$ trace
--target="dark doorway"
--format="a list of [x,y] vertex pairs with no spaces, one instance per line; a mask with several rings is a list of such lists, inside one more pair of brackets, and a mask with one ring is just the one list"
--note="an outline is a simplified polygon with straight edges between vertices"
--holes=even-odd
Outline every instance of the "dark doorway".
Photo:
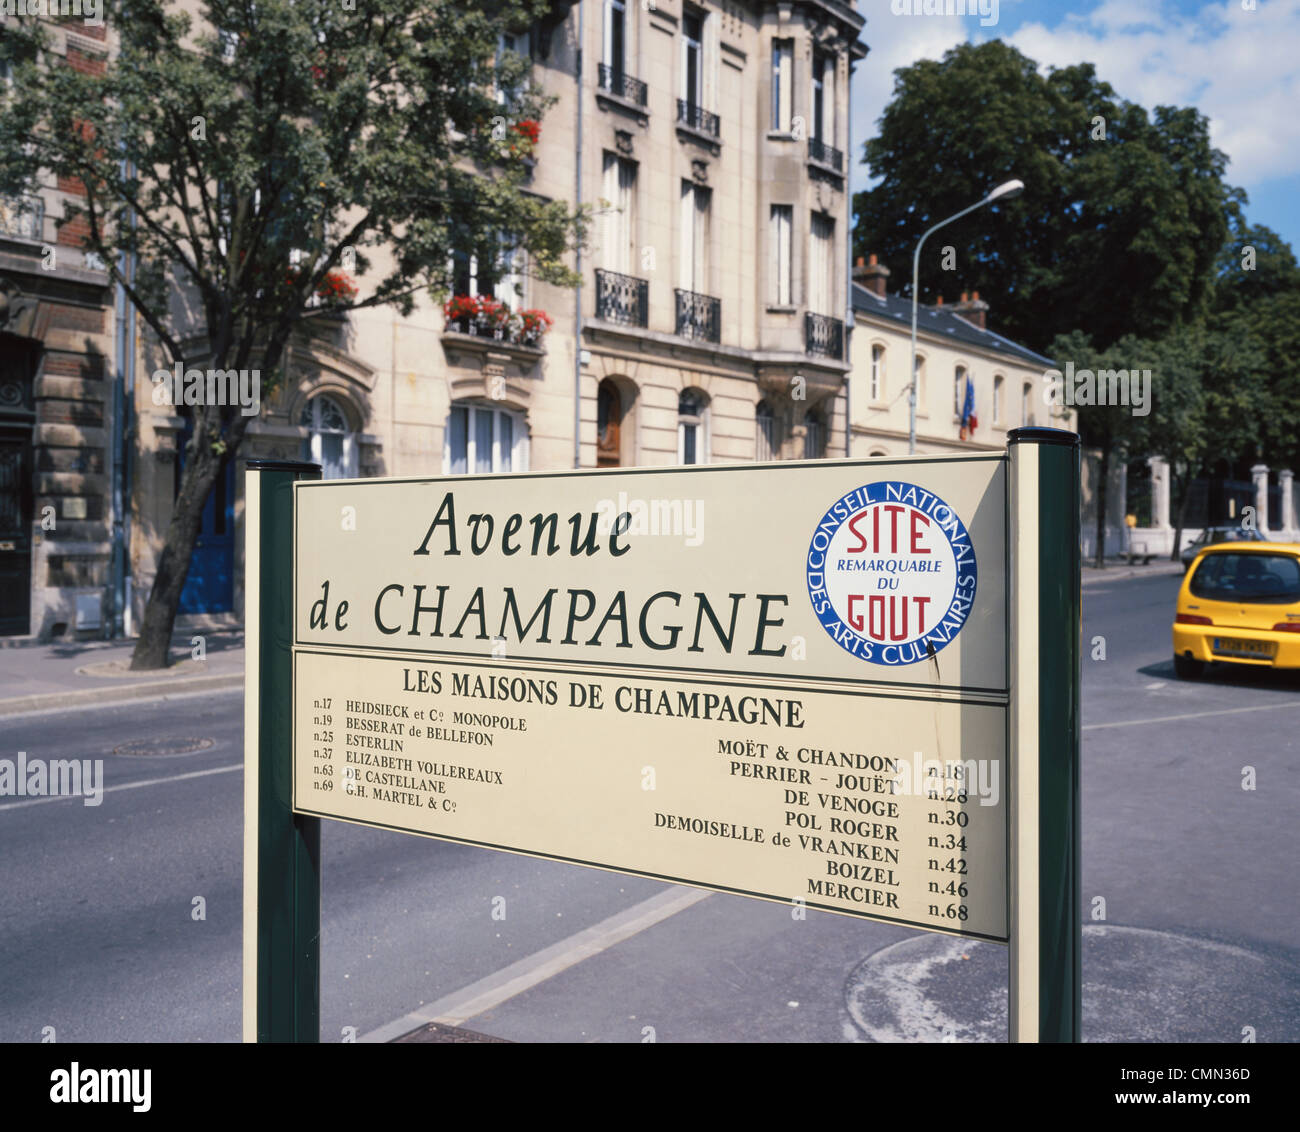
[[32,528],[34,511],[32,440],[34,424],[33,379],[40,354],[39,344],[31,340],[0,333],[0,635],[24,635],[30,631],[32,567]]
[[621,462],[622,399],[618,388],[612,380],[605,378],[598,385],[597,467],[618,467]]
[[[223,457],[222,466],[206,503],[178,609],[178,614],[223,613],[234,609],[234,462],[228,457]],[[184,465],[184,455],[193,432],[192,420],[187,417],[185,429],[180,439],[181,450],[178,454],[176,484],[178,489]]]

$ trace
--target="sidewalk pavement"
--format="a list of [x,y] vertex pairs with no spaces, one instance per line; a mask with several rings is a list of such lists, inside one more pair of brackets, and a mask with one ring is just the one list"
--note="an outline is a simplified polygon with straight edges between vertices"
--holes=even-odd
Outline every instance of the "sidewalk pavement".
[[1147,565],[1130,565],[1123,555],[1108,560],[1105,569],[1099,569],[1085,561],[1082,568],[1082,582],[1084,586],[1136,577],[1170,576],[1183,574],[1184,568],[1181,563],[1170,562],[1166,557],[1154,559]]
[[[0,647],[0,717],[38,711],[239,687],[243,685],[244,645],[242,630],[184,630],[179,630],[173,635],[170,668],[146,672],[132,672],[128,669],[135,641],[57,641],[47,644],[12,642],[22,647]],[[201,636],[205,654],[202,660],[195,660],[193,638]]]

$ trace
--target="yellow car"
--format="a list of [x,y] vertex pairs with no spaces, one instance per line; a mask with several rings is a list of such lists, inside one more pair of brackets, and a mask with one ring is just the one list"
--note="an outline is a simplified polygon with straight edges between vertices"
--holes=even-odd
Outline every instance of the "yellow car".
[[1192,679],[1201,676],[1208,661],[1278,668],[1300,668],[1300,543],[1258,542],[1222,543],[1206,547],[1196,556],[1180,587],[1172,632],[1175,670],[1178,677]]

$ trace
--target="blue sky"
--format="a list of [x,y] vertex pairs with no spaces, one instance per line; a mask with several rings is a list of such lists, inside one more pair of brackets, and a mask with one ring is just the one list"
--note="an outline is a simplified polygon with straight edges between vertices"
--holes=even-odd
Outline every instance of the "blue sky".
[[[1044,67],[1090,60],[1120,96],[1152,109],[1159,104],[1194,105],[1210,119],[1213,143],[1229,155],[1227,183],[1247,190],[1247,219],[1274,228],[1300,253],[1300,0],[968,0],[966,7],[996,12],[996,23],[982,27],[980,14],[964,16],[895,14],[895,9],[921,8],[925,0],[857,0],[858,11],[868,19],[862,37],[872,51],[853,76],[854,190],[866,187],[865,168],[858,163],[862,143],[875,132],[875,123],[891,95],[894,70],[922,58],[938,59],[958,42],[1003,38]],[[945,0],[929,0],[932,7],[947,7]]]

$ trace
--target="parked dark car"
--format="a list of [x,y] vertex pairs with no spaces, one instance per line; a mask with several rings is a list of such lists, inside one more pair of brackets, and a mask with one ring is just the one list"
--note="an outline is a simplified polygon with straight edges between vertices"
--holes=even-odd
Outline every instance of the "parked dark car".
[[1207,546],[1216,543],[1225,543],[1237,541],[1269,541],[1256,530],[1244,528],[1239,526],[1226,526],[1208,527],[1182,551],[1180,557],[1185,570],[1189,568],[1198,553]]

